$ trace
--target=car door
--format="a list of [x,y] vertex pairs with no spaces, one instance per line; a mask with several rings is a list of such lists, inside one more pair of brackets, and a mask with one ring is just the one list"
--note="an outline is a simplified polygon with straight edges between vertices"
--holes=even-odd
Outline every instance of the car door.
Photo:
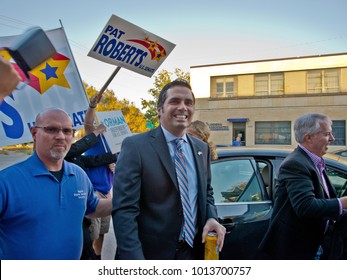
[[328,163],[326,167],[326,174],[328,175],[329,179],[336,191],[338,197],[346,196],[347,194],[347,170],[345,169],[339,169]]
[[271,215],[272,203],[268,196],[263,180],[254,159],[250,157],[241,157],[239,158],[226,158],[215,161],[211,164],[212,178],[212,185],[214,189],[214,196],[220,222],[226,227],[227,233],[225,237],[224,247],[220,255],[220,259],[255,259],[257,254],[257,248],[267,229]]

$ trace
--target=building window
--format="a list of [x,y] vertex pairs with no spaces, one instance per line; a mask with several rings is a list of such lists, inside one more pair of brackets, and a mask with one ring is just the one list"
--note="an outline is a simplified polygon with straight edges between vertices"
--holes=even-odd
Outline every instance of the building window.
[[340,91],[339,80],[340,80],[339,73],[340,73],[339,69],[327,69],[323,70],[319,70],[309,71],[307,73],[307,91],[309,94],[322,93],[335,93]]
[[264,74],[256,74],[255,77],[255,95],[257,96],[278,95],[283,95],[284,93],[284,77],[283,73],[268,73]]
[[278,122],[255,122],[255,144],[287,145],[291,145],[291,121],[280,121]]
[[333,123],[332,128],[332,132],[334,136],[335,139],[336,140],[332,142],[331,145],[338,145],[345,146],[346,144],[346,121],[344,120],[334,120]]
[[233,76],[223,76],[221,77],[211,77],[211,97],[214,98],[227,97],[231,97],[236,96],[237,93],[236,86],[237,77]]

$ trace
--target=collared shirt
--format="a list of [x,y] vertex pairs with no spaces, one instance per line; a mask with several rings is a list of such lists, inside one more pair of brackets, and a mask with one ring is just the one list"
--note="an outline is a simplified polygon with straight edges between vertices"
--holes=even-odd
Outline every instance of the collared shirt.
[[48,259],[63,259],[68,260],[79,259],[81,254],[83,241],[82,224],[84,215],[95,211],[99,198],[94,194],[92,184],[83,170],[74,164],[64,161],[62,182],[60,182],[50,173],[35,153],[24,161],[0,171],[0,255],[0,259],[37,259],[41,260]]
[[[185,139],[182,147],[185,159],[186,168],[188,180],[188,186],[190,204],[192,211],[194,219],[196,226],[197,212],[197,203],[198,187],[198,183],[196,167],[194,158],[193,153],[191,147],[188,142],[186,134],[179,138]],[[175,156],[176,146],[175,141],[178,137],[175,136],[168,131],[162,126],[161,126],[169,149],[170,155],[172,159],[173,165],[175,165]]]
[[[324,189],[328,197],[330,198],[330,194],[328,189],[326,180],[323,174],[323,172],[325,169],[325,163],[324,159],[311,152],[303,146],[304,145],[299,144],[299,147],[303,149],[307,154],[313,162],[318,172],[322,179],[323,183]],[[343,208],[340,199],[338,199],[339,204],[339,208],[340,216],[343,212]]]
[[330,198],[330,195],[325,178],[323,174],[323,172],[325,169],[325,163],[324,159],[311,152],[303,146],[304,145],[299,144],[300,148],[302,148],[308,155],[313,162],[322,180],[324,189],[327,196]]

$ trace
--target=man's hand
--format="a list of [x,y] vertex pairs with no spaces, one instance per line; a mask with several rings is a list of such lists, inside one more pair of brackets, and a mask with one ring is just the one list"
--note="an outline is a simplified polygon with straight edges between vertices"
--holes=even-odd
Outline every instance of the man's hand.
[[1,56],[0,57],[0,102],[13,91],[21,80],[20,76],[19,75],[15,69],[11,64],[10,62],[6,60]]
[[106,128],[104,124],[101,124],[97,126],[94,131],[93,131],[96,136],[98,136],[100,134],[104,133],[106,130]]
[[208,219],[203,229],[202,238],[202,243],[205,243],[205,238],[209,231],[210,232],[216,232],[217,234],[217,243],[219,251],[220,253],[223,247],[225,234],[226,234],[226,228],[215,220],[216,219],[211,218],[209,219]]
[[90,99],[90,108],[95,108],[98,104],[100,101],[102,97],[102,95],[98,94],[93,95]]

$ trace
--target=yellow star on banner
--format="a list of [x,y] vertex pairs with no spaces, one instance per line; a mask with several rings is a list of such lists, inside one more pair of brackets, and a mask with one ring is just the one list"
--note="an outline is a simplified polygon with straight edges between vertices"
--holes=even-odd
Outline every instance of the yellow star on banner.
[[48,89],[55,85],[60,86],[67,88],[70,88],[70,86],[64,75],[65,70],[69,63],[70,59],[60,54],[58,54],[53,57],[49,59],[34,69],[30,71],[30,74],[36,77],[38,84],[34,85],[28,84],[37,90],[40,94],[44,94]]
[[148,48],[149,51],[155,51],[158,46],[158,45],[157,41],[153,41],[155,42],[151,42]]
[[2,56],[5,60],[10,61],[11,57],[7,50],[0,50],[0,56]]
[[156,51],[155,54],[155,56],[151,59],[154,60],[155,60],[159,62],[161,58],[165,56],[166,54],[165,50],[164,49],[160,51]]

